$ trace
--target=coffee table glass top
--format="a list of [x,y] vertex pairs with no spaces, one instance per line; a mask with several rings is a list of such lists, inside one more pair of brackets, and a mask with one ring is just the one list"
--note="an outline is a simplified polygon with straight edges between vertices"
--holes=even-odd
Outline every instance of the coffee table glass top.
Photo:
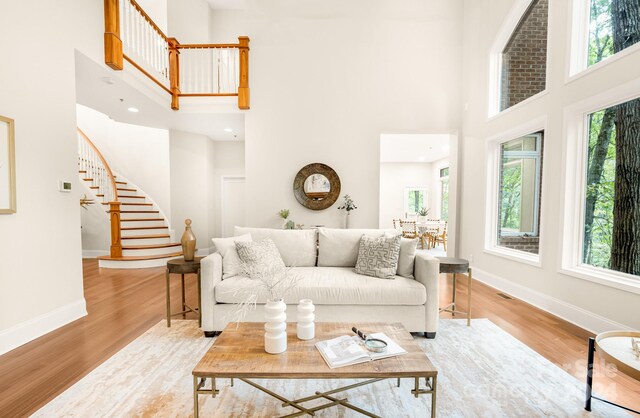
[[[302,378],[355,378],[400,377],[433,377],[437,375],[437,370],[410,334],[401,324],[369,323],[316,323],[315,338],[307,341],[299,340],[296,335],[296,323],[287,323],[288,342],[287,351],[278,355],[269,354],[264,351],[264,323],[242,323],[238,325],[234,322],[229,324],[193,370],[193,376],[204,377]],[[351,329],[354,325],[367,334],[375,332],[385,333],[408,352],[403,355],[335,369],[330,369],[315,346],[315,342],[353,334]]]

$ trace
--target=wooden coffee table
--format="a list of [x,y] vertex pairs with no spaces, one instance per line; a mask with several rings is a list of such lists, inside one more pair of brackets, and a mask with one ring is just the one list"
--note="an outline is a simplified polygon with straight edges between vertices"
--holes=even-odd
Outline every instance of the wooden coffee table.
[[[335,406],[342,406],[371,417],[379,417],[351,404],[346,399],[333,396],[338,393],[390,378],[397,379],[398,388],[402,377],[412,379],[414,383],[411,393],[417,398],[420,394],[430,394],[432,399],[431,417],[435,417],[436,399],[437,370],[410,334],[401,324],[367,323],[316,323],[316,338],[308,341],[298,340],[295,323],[288,323],[288,347],[286,352],[276,355],[269,354],[264,351],[264,323],[230,323],[193,370],[194,400],[194,418],[199,416],[198,395],[216,396],[219,392],[216,386],[216,378],[230,378],[233,386],[233,378],[238,379],[266,393],[282,402],[282,406],[291,406],[299,411],[283,416],[292,417],[304,415],[313,415],[317,411]],[[314,345],[318,341],[330,339],[344,335],[352,335],[351,326],[356,326],[366,333],[382,332],[394,340],[409,353],[403,355],[335,369],[330,369]],[[298,399],[290,400],[256,383],[249,379],[366,379],[359,382],[324,392],[317,391],[312,395]],[[316,398],[328,401],[322,405],[306,408],[303,404]],[[426,386],[420,387],[422,378]],[[206,381],[211,380],[210,387]]]

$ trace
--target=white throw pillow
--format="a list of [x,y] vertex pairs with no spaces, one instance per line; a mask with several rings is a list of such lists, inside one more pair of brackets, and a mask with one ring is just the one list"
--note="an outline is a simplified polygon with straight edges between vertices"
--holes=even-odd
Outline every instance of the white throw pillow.
[[396,274],[408,278],[414,278],[413,271],[414,273],[415,256],[419,239],[412,239],[402,238],[400,244],[400,250],[399,254],[397,272]]
[[250,242],[235,242],[238,255],[242,263],[243,275],[253,278],[269,277],[281,273],[285,270],[285,264],[274,242],[269,237],[262,240]]
[[388,233],[394,235],[398,235],[398,231],[391,229],[344,229],[318,228],[319,238],[318,266],[329,267],[355,267],[357,260],[361,237],[364,235],[372,237],[380,237]]
[[250,234],[244,234],[244,235],[226,238],[211,238],[214,245],[214,251],[219,253],[222,257],[223,269],[223,279],[242,274],[242,268],[241,261],[237,252],[235,242],[251,242],[252,238]]
[[394,279],[397,271],[401,237],[399,235],[393,236],[386,235],[379,237],[369,237],[365,235],[361,237],[358,256],[355,271],[358,274],[385,279]]
[[257,228],[241,227],[235,226],[235,235],[237,236],[249,233],[254,241],[259,241],[266,238],[270,238],[274,243],[278,250],[286,266],[297,267],[312,267],[316,265],[317,250],[316,245],[316,230],[288,230],[265,228]]

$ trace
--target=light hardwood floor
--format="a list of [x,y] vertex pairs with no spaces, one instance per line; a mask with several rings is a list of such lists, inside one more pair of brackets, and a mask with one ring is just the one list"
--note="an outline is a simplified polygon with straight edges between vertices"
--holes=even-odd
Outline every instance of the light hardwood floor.
[[[23,417],[34,412],[99,365],[164,317],[165,311],[164,269],[123,270],[99,269],[95,260],[83,260],[88,316],[59,329],[0,357],[0,417]],[[590,333],[516,299],[508,300],[498,296],[495,289],[474,281],[472,308],[473,318],[488,318],[506,331],[580,380],[584,379],[586,363],[586,343]],[[640,383],[625,376],[609,372],[606,377],[598,367],[595,388],[605,392],[613,400],[640,410]],[[451,279],[441,275],[442,291],[440,297],[443,305],[450,300]],[[466,309],[466,280],[460,280],[458,288],[461,309]],[[179,275],[173,277],[174,310],[179,310]],[[192,301],[196,297],[195,276],[189,276],[187,299]],[[443,314],[442,318],[449,318],[450,314]]]

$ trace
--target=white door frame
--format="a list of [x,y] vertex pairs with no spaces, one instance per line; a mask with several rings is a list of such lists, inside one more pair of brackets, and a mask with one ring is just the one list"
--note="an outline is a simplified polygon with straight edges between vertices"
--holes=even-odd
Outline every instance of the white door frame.
[[[234,176],[221,176],[220,191],[220,232],[222,236],[225,236],[225,232],[224,228],[225,228],[224,222],[226,213],[225,212],[225,196],[224,191],[225,191],[224,187],[226,182],[230,180],[236,180],[236,181],[240,180],[244,182],[247,180],[245,176],[236,175]],[[230,235],[233,236],[233,233]]]

